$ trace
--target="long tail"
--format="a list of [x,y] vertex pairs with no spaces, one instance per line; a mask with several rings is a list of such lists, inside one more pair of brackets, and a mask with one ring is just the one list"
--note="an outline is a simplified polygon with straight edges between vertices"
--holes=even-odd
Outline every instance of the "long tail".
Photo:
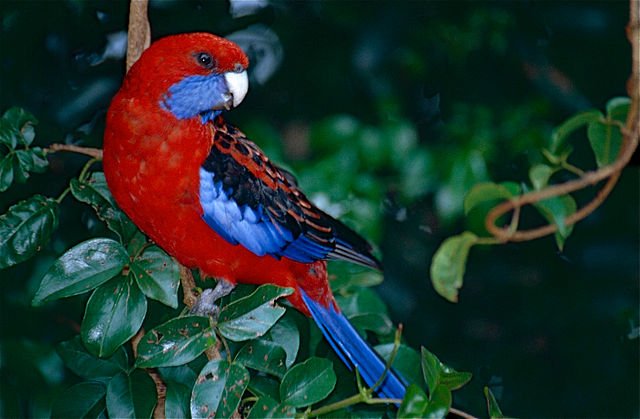
[[[311,299],[304,291],[300,290],[303,299],[313,318],[332,347],[344,363],[351,369],[355,366],[368,386],[373,386],[383,374],[386,364],[381,358],[360,336],[344,315],[337,311],[331,303],[328,308]],[[386,398],[403,399],[406,389],[406,383],[393,370],[389,370],[382,383],[376,390],[379,395]]]

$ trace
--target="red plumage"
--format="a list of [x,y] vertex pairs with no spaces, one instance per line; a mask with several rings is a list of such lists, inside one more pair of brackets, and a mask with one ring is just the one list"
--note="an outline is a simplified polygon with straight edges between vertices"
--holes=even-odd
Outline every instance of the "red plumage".
[[[326,306],[334,300],[327,281],[326,263],[322,260],[306,265],[283,257],[279,260],[270,256],[257,256],[242,246],[230,244],[209,227],[202,217],[203,211],[199,201],[199,171],[213,144],[212,124],[202,124],[199,118],[178,119],[159,105],[170,86],[178,82],[186,75],[205,75],[206,71],[193,59],[193,55],[205,50],[215,57],[219,72],[232,71],[238,63],[246,68],[249,59],[234,43],[208,34],[189,34],[165,38],[156,42],[129,71],[121,89],[114,98],[108,112],[104,143],[104,172],[111,191],[118,204],[140,229],[182,264],[190,268],[198,268],[205,276],[226,280],[232,283],[270,284],[304,290],[310,297]],[[308,315],[309,311],[301,299],[298,291],[288,298],[295,307]]]

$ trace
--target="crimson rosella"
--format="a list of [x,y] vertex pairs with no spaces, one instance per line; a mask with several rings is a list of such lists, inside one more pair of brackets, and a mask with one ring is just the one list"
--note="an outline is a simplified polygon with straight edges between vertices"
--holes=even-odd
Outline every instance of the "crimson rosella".
[[[182,264],[218,281],[216,296],[230,292],[235,283],[272,284],[296,290],[288,299],[294,307],[313,318],[330,344],[347,366],[356,368],[370,387],[384,374],[385,363],[357,333],[337,306],[328,283],[326,260],[342,259],[380,270],[381,265],[372,254],[370,245],[355,232],[319,209],[302,193],[291,174],[275,165],[239,130],[225,121],[220,114],[239,105],[248,90],[248,58],[238,46],[230,41],[207,33],[193,33],[170,36],[154,42],[131,68],[108,110],[104,144],[104,170],[107,182],[117,203],[141,230]],[[401,399],[405,393],[405,383],[391,370],[377,390],[382,397]]]

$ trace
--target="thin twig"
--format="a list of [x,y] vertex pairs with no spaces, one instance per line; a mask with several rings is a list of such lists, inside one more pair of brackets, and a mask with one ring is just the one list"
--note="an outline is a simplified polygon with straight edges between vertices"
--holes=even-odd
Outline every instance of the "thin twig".
[[449,412],[463,418],[468,419],[477,419],[476,417],[472,415],[458,409],[451,407],[449,410]]
[[632,72],[627,85],[627,90],[631,100],[631,104],[625,126],[621,130],[623,137],[623,143],[617,158],[613,163],[598,170],[584,173],[580,178],[522,195],[508,201],[503,202],[492,209],[485,218],[485,225],[489,233],[502,242],[515,241],[527,241],[539,238],[554,233],[559,227],[555,224],[551,224],[534,229],[515,231],[508,227],[496,227],[496,220],[501,216],[511,211],[518,210],[523,206],[539,202],[554,197],[568,194],[590,186],[607,179],[605,184],[591,201],[573,214],[565,219],[565,225],[569,226],[581,220],[589,215],[602,204],[614,187],[624,168],[630,160],[640,141],[640,1],[630,0],[630,22],[627,27],[627,33],[632,49]]
[[88,147],[84,147],[66,144],[55,143],[44,149],[45,153],[53,153],[61,151],[73,152],[86,155],[91,157],[97,160],[102,160],[103,156],[102,149]]

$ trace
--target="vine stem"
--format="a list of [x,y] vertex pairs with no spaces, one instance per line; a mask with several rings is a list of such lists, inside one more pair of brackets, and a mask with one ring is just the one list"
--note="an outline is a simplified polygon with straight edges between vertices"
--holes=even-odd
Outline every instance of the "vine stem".
[[515,211],[526,205],[534,204],[543,200],[571,193],[598,183],[606,179],[607,181],[592,200],[570,216],[566,218],[565,225],[569,226],[585,218],[598,208],[604,201],[617,183],[622,171],[632,157],[640,140],[640,2],[636,0],[630,0],[630,21],[626,28],[626,32],[632,48],[632,66],[631,75],[627,83],[627,89],[631,102],[625,125],[621,129],[623,136],[623,141],[619,154],[613,163],[597,170],[584,173],[580,178],[556,185],[537,191],[524,194],[510,200],[503,202],[490,210],[485,219],[485,225],[489,233],[493,235],[500,242],[513,242],[533,240],[556,232],[558,228],[556,224],[550,224],[540,227],[527,230],[514,231],[508,227],[496,227],[496,222],[499,217],[511,211]]
[[99,161],[103,159],[103,154],[102,149],[97,148],[85,147],[78,146],[67,144],[53,143],[49,147],[44,149],[45,152],[49,154],[61,151],[73,152],[75,153],[87,155]]

